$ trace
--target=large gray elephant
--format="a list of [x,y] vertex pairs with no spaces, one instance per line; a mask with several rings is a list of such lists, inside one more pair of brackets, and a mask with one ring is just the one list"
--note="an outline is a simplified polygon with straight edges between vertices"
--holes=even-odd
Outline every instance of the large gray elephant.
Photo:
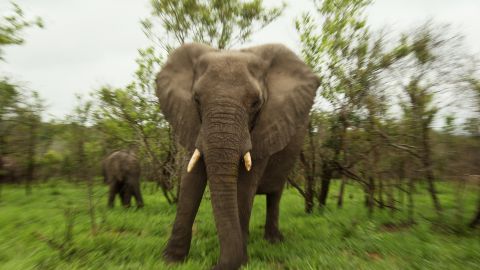
[[132,152],[121,150],[112,153],[103,160],[102,169],[105,183],[109,184],[109,189],[108,206],[113,208],[115,196],[118,194],[124,207],[130,207],[131,201],[131,196],[135,197],[136,203],[139,208],[143,207],[144,205],[140,187],[140,165],[137,157]]
[[192,233],[192,227],[207,181],[210,189],[214,217],[220,244],[220,257],[214,269],[237,269],[248,260],[246,245],[248,237],[250,215],[255,194],[266,194],[267,214],[264,236],[270,242],[282,241],[283,237],[279,229],[279,204],[286,178],[301,150],[310,111],[320,81],[309,67],[285,46],[273,44],[235,51],[217,50],[202,44],[185,44],[171,53],[166,64],[157,76],[157,93],[163,113],[172,126],[179,143],[189,150],[192,156],[182,179],[176,217],[171,236],[163,254],[166,261],[183,261],[189,252]]

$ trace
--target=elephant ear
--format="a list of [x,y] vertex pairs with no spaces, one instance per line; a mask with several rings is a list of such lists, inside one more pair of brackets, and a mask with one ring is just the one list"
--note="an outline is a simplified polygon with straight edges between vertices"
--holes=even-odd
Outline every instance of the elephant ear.
[[266,93],[267,95],[266,100],[257,118],[256,123],[251,133],[252,143],[252,153],[254,158],[260,158],[271,155],[285,148],[292,138],[300,128],[306,124],[309,112],[313,104],[317,89],[320,83],[319,79],[305,63],[301,60],[289,49],[283,45],[275,44],[269,44],[244,50],[253,53],[262,59],[266,61],[268,67],[266,71],[265,79]]
[[168,122],[172,125],[175,136],[178,142],[184,147],[189,150],[193,150],[198,133],[200,129],[200,118],[195,104],[193,100],[192,86],[194,81],[194,66],[196,61],[204,54],[216,50],[206,45],[193,43],[191,44],[185,44],[175,50],[170,54],[166,63],[157,76],[156,81],[156,93],[159,100],[161,109]]

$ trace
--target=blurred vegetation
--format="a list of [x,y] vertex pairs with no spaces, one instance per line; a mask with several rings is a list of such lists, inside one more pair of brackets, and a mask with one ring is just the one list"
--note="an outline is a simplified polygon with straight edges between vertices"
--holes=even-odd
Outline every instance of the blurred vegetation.
[[37,27],[43,28],[43,21],[39,17],[32,19],[26,18],[24,12],[21,7],[16,4],[12,2],[12,10],[7,14],[0,19],[0,61],[3,60],[2,55],[3,54],[2,47],[10,45],[19,45],[23,44],[25,40],[22,36],[22,31],[28,28],[36,26]]
[[[301,55],[322,80],[310,117],[309,130],[298,164],[289,179],[288,189],[282,202],[282,226],[288,242],[270,249],[260,236],[264,202],[257,199],[252,225],[249,269],[282,268],[305,269],[332,268],[404,269],[429,268],[473,269],[480,264],[478,230],[480,223],[480,72],[478,59],[466,50],[461,36],[449,27],[429,21],[400,35],[395,35],[388,29],[370,29],[365,11],[372,2],[364,0],[314,0],[316,8],[297,17],[293,26],[299,34]],[[151,0],[151,15],[140,23],[152,46],[138,50],[137,67],[130,83],[125,86],[106,85],[92,91],[89,96],[79,96],[76,104],[65,118],[46,121],[41,117],[48,109],[38,93],[16,84],[14,78],[0,77],[0,244],[0,267],[7,269],[50,268],[152,268],[165,267],[159,257],[173,218],[180,179],[185,170],[185,150],[178,146],[169,125],[163,117],[155,92],[155,76],[171,50],[186,42],[203,42],[220,49],[238,47],[254,34],[279,18],[286,8],[285,3],[270,8],[260,0],[245,1],[189,0]],[[141,162],[146,208],[141,211],[118,209],[106,211],[106,189],[94,181],[100,174],[100,163],[107,154],[120,149],[130,149],[137,153]],[[178,268],[191,269],[206,268],[213,264],[217,246],[209,203],[203,202],[196,224],[190,260]],[[27,19],[19,6],[13,4],[12,11],[0,20],[0,58],[3,46],[20,45],[24,42],[22,32],[28,27],[43,26],[41,18]],[[23,185],[27,197],[23,195],[19,185]],[[65,230],[59,229],[58,224],[65,224]]]
[[[470,99],[478,91],[470,77],[478,75],[478,64],[473,56],[467,56],[459,34],[452,34],[447,26],[437,26],[429,22],[395,38],[369,28],[364,11],[371,1],[326,0],[315,2],[317,11],[305,13],[296,20],[295,26],[300,35],[302,54],[305,60],[319,75],[322,80],[318,98],[320,106],[315,106],[311,113],[310,130],[301,158],[301,165],[294,178],[303,178],[306,183],[304,192],[306,211],[311,213],[316,196],[320,207],[325,206],[331,180],[336,177],[341,178],[341,186],[337,206],[342,208],[344,197],[344,184],[350,180],[363,184],[366,205],[372,215],[375,208],[395,210],[398,199],[394,194],[395,188],[411,196],[416,184],[426,181],[431,199],[439,218],[442,218],[442,206],[437,194],[436,179],[463,182],[471,175],[478,175],[480,160],[478,139],[470,132],[479,128],[472,119],[478,119],[478,105]],[[465,122],[472,126],[463,130],[454,124],[454,116],[449,115],[444,130],[433,130],[433,124],[440,114],[459,102],[464,106],[471,106],[474,117]],[[409,211],[413,223],[414,200],[409,196]],[[460,156],[452,154],[455,148],[458,153],[464,153]]]
[[142,27],[145,34],[159,47],[167,51],[174,49],[184,43],[193,41],[207,44],[220,49],[227,49],[235,45],[248,41],[252,34],[260,30],[271,23],[281,15],[286,6],[284,3],[276,7],[270,8],[265,7],[262,0],[253,0],[247,1],[231,0],[227,1],[221,0],[151,0],[152,13],[150,17],[142,21]]

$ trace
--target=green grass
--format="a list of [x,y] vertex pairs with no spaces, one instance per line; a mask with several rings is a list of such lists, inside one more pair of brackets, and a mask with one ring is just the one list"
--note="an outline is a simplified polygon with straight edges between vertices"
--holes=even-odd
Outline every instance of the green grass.
[[[208,269],[214,264],[219,253],[217,240],[209,199],[204,197],[195,225],[190,255],[185,263],[173,266],[165,264],[161,258],[161,252],[167,240],[175,214],[175,208],[168,205],[159,191],[155,192],[151,184],[144,185],[143,190],[146,205],[144,209],[122,209],[117,201],[114,210],[106,209],[106,187],[99,185],[95,188],[96,219],[100,230],[95,236],[91,234],[85,186],[69,184],[59,181],[34,186],[32,195],[25,196],[23,187],[7,186],[3,189],[0,205],[0,269],[204,269]],[[280,225],[286,239],[282,244],[271,245],[262,239],[265,214],[265,198],[261,195],[256,197],[250,228],[250,242],[248,248],[250,261],[243,269],[480,269],[480,231],[468,230],[462,226],[473,214],[476,190],[470,190],[465,199],[465,221],[455,218],[455,204],[450,185],[444,184],[440,186],[440,198],[446,209],[445,222],[439,225],[435,223],[429,197],[422,188],[416,196],[417,225],[411,226],[399,226],[389,230],[383,225],[388,222],[401,223],[405,218],[404,213],[397,213],[392,216],[389,210],[377,210],[370,220],[363,205],[363,195],[359,188],[353,185],[347,186],[346,202],[343,209],[336,209],[334,196],[330,197],[329,206],[323,211],[308,215],[303,212],[303,199],[292,189],[286,190],[282,199]],[[61,246],[64,242],[67,220],[64,213],[66,209],[76,212],[71,243]],[[336,194],[337,185],[333,185],[332,195]]]

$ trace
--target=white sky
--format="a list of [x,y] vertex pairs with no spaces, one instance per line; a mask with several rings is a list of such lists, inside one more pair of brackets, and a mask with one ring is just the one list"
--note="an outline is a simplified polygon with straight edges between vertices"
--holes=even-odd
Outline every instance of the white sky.
[[[149,15],[149,0],[143,0],[22,0],[15,0],[29,15],[41,16],[45,23],[46,28],[28,30],[25,34],[26,43],[22,46],[6,47],[4,56],[7,62],[0,63],[0,74],[5,75],[26,87],[37,90],[47,103],[47,118],[62,117],[69,112],[74,103],[76,93],[87,93],[105,84],[122,87],[130,81],[136,66],[134,61],[137,55],[137,49],[146,47],[149,43],[142,33],[139,21]],[[432,19],[438,23],[449,23],[465,35],[468,47],[474,52],[480,52],[480,0],[377,0],[368,11],[370,24],[375,30],[385,26],[399,32]],[[283,43],[298,52],[298,40],[292,20],[304,11],[312,10],[311,0],[287,0],[288,7],[283,16],[273,24],[253,36],[252,40],[248,45],[276,42]],[[9,1],[0,0],[0,14],[10,9]],[[268,5],[273,5],[281,1],[265,0]]]

